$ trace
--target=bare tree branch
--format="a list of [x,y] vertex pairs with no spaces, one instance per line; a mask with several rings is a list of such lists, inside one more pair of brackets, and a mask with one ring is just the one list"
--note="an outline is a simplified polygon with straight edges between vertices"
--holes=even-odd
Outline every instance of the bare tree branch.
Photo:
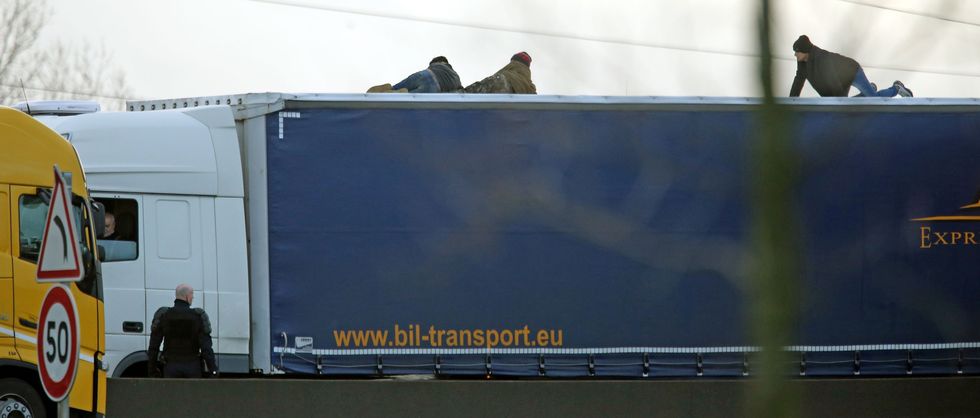
[[97,100],[107,109],[124,109],[126,98],[132,94],[122,72],[113,65],[111,54],[102,46],[97,48],[87,43],[68,44],[59,40],[49,45],[38,45],[39,36],[46,24],[50,13],[45,0],[0,0],[0,24],[3,29],[0,35],[0,103],[7,104],[22,101],[26,98],[20,87],[24,86],[30,100],[70,99]]
[[0,80],[4,79],[9,72],[17,69],[18,60],[29,46],[35,42],[40,30],[47,18],[47,10],[42,2],[34,2],[22,0],[0,0],[0,23],[4,29],[2,36],[2,43],[0,43]]

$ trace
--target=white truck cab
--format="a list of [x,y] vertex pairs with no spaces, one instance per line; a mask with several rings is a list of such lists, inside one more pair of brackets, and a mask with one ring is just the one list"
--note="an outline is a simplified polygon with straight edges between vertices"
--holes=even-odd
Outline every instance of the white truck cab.
[[40,120],[69,139],[76,149],[86,173],[93,198],[106,206],[107,220],[112,213],[116,231],[98,241],[105,254],[103,268],[105,299],[106,359],[111,377],[146,375],[146,352],[152,318],[158,307],[172,306],[175,286],[187,282],[197,291],[193,306],[203,308],[210,316],[214,349],[221,372],[246,373],[249,367],[249,297],[242,165],[234,119],[230,109],[222,105],[174,110],[136,113],[96,112],[71,116],[40,116]]

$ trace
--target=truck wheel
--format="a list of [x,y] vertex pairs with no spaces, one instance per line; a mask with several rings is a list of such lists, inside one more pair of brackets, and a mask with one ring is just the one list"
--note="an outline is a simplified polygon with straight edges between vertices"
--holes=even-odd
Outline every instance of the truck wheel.
[[138,362],[131,365],[122,372],[118,377],[125,378],[144,378],[148,377],[147,370],[147,362]]
[[8,378],[6,379],[0,379],[0,418],[46,418],[46,413],[44,404],[42,399],[36,390],[30,385],[20,380]]

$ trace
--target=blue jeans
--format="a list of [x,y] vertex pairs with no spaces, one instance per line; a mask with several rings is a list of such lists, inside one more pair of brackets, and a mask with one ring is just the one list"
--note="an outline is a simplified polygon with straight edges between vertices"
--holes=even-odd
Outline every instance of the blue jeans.
[[408,89],[409,93],[439,93],[439,86],[434,76],[428,69],[414,73],[405,79],[392,87],[393,90],[398,90],[402,88]]
[[894,86],[879,91],[875,91],[867,77],[863,69],[859,66],[852,84],[861,93],[853,97],[893,97],[899,94],[897,90]]

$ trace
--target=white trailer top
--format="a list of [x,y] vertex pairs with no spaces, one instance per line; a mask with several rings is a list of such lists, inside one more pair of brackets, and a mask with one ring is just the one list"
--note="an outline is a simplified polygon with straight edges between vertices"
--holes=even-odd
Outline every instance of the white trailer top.
[[[572,96],[550,95],[474,94],[445,93],[435,94],[385,93],[328,94],[320,93],[287,93],[267,92],[217,96],[210,96],[149,100],[127,101],[127,110],[131,112],[141,112],[190,108],[217,105],[226,105],[231,107],[238,121],[284,110],[287,102],[304,102],[322,106],[333,104],[348,105],[352,103],[422,106],[429,104],[457,103],[461,107],[474,107],[507,105],[516,107],[555,104],[575,106],[641,105],[689,107],[693,105],[716,106],[761,105],[764,99],[753,97],[656,96]],[[980,98],[842,98],[837,97],[819,98],[796,98],[782,97],[775,100],[780,104],[807,106],[836,106],[849,109],[862,108],[877,110],[885,106],[891,111],[915,110],[922,111],[922,105],[938,109],[946,107],[980,106]]]

